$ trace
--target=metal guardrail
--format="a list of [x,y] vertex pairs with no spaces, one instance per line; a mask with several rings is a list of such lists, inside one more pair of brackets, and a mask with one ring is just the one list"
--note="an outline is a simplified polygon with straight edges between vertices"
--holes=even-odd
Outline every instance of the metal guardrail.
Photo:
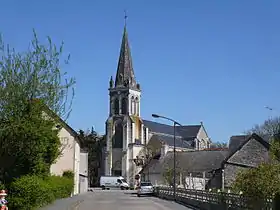
[[[212,209],[219,210],[219,209],[224,210],[228,209],[235,210],[245,209],[250,210],[273,210],[273,199],[267,199],[263,200],[259,199],[254,199],[253,197],[249,197],[242,195],[232,193],[220,192],[211,192],[203,190],[196,190],[180,188],[176,188],[176,201],[181,203],[201,209],[208,210]],[[155,189],[155,196],[165,199],[173,199],[173,188],[169,187],[157,186]]]

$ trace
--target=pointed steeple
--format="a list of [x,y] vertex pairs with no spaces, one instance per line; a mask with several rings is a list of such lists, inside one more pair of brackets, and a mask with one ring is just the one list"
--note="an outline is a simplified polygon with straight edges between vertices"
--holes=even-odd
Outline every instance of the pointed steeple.
[[[118,64],[116,77],[115,82],[115,87],[124,87],[135,88],[139,89],[135,79],[134,71],[133,70],[132,59],[129,44],[128,40],[128,36],[126,26],[126,22],[125,24],[123,34],[122,41],[119,58]],[[125,16],[125,20],[126,18],[128,16]]]

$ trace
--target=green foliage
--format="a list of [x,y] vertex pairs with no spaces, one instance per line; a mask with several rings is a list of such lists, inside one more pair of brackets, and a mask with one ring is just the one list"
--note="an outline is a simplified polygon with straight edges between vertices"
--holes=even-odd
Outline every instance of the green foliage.
[[[0,36],[0,136],[0,179],[9,184],[15,178],[28,174],[48,175],[50,166],[57,158],[59,154],[60,142],[57,135],[58,131],[53,129],[57,122],[58,117],[66,119],[70,113],[71,103],[72,99],[68,104],[68,98],[69,94],[68,90],[72,88],[75,82],[73,78],[67,79],[66,72],[61,71],[61,59],[63,48],[63,44],[59,47],[52,43],[50,37],[46,45],[40,43],[34,31],[34,37],[29,48],[26,52],[19,53],[5,45]],[[43,111],[50,117],[43,116]]]
[[64,171],[62,176],[65,177],[72,179],[74,179],[74,175],[73,171],[69,170],[65,170],[67,171]]
[[6,189],[4,184],[0,183],[0,190],[6,190]]
[[213,143],[210,145],[210,147],[215,149],[218,148],[216,149],[221,148],[228,148],[228,147],[227,143],[223,142],[217,142]]
[[280,172],[280,168],[279,164],[274,164],[270,163],[272,164],[262,164],[258,166],[258,167],[254,169],[250,169],[244,172],[241,172],[238,174],[234,184],[233,185],[233,190],[238,191],[236,192],[242,191],[244,195],[251,196],[257,198],[265,198],[270,197],[280,192],[280,181],[279,176]]
[[270,154],[270,155],[272,158],[274,160],[279,162],[280,160],[280,140],[279,135],[275,135],[271,142],[270,149],[269,148]]
[[173,175],[174,173],[172,168],[170,168],[166,167],[162,175],[163,175],[164,178],[168,185],[172,186],[173,184]]
[[262,124],[259,125],[255,125],[253,128],[246,132],[248,134],[256,133],[257,134],[261,136],[267,135],[271,137],[280,132],[280,117],[276,117],[265,120]]
[[55,198],[55,199],[62,198],[66,198],[70,196],[73,191],[74,187],[74,179],[73,177],[69,177],[51,176],[46,179],[48,183],[50,183],[52,187],[52,192]]
[[232,186],[235,191],[241,191],[248,196],[252,196],[257,199],[262,198],[270,197],[280,193],[280,181],[279,177],[280,171],[280,163],[279,165],[280,157],[280,138],[279,134],[280,130],[280,117],[274,117],[276,118],[266,120],[263,124],[254,126],[248,133],[256,133],[261,136],[268,135],[269,137],[273,137],[270,142],[270,146],[269,150],[270,156],[270,163],[264,163],[255,168],[245,171],[240,172],[237,176],[235,181]]
[[88,169],[89,175],[89,182],[90,186],[99,186],[99,171],[101,167],[102,159],[102,155],[103,147],[104,149],[106,143],[105,136],[99,137],[92,127],[91,131],[86,132],[82,130],[79,131],[79,137],[82,143],[82,148],[87,150],[88,152],[89,166],[88,164],[89,171]]
[[[35,117],[35,114],[30,117],[22,118],[19,122],[19,120],[3,131],[0,131],[0,141],[3,149],[5,149],[5,161],[10,161],[5,163],[1,166],[0,174],[5,182],[11,182],[14,177],[19,177],[28,174],[47,175],[49,174],[51,163],[52,165],[59,154],[60,142],[57,131],[58,130],[52,129],[55,125],[53,121],[49,120],[46,120],[41,117]],[[10,157],[16,157],[13,159]]]
[[[63,51],[63,44],[58,47],[52,43],[51,37],[48,37],[48,43],[45,45],[40,43],[34,30],[34,36],[29,49],[25,52],[19,53],[14,49],[9,48],[9,44],[7,47],[0,37],[0,88],[0,119],[7,120],[14,117],[19,118],[26,113],[26,102],[35,99],[39,99],[59,116],[62,117],[68,114],[67,103],[68,90],[75,84],[75,80],[72,78],[67,79],[66,72],[62,72],[62,66],[61,59]],[[69,60],[69,55],[65,63],[67,64]]]
[[51,176],[43,178],[38,176],[27,175],[15,180],[10,186],[8,199],[10,208],[16,210],[33,210],[48,204],[52,202],[57,199],[69,197],[73,189],[73,179],[67,178],[65,177]]

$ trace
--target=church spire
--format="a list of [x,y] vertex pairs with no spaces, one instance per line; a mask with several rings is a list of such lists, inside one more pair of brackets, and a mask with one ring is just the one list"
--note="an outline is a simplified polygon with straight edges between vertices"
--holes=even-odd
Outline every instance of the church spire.
[[125,12],[125,22],[122,40],[119,58],[115,83],[115,87],[124,87],[137,88],[138,86],[136,82],[134,73],[133,69],[132,60],[128,39],[128,36],[126,26],[126,22],[127,16]]

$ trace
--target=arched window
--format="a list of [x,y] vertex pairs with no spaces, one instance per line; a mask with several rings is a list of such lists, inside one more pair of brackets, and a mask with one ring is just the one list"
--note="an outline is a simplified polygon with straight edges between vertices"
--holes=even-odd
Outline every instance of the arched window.
[[134,114],[135,108],[135,101],[133,95],[131,98],[131,114]]
[[123,126],[121,121],[117,121],[119,122],[116,122],[115,127],[115,132],[113,138],[113,148],[123,148]]
[[122,108],[122,114],[127,114],[127,98],[122,98],[122,105],[121,110]]
[[137,97],[135,99],[135,112],[134,110],[135,115],[138,115],[139,113],[139,101]]
[[117,97],[114,102],[114,112],[115,114],[119,114],[119,101]]

